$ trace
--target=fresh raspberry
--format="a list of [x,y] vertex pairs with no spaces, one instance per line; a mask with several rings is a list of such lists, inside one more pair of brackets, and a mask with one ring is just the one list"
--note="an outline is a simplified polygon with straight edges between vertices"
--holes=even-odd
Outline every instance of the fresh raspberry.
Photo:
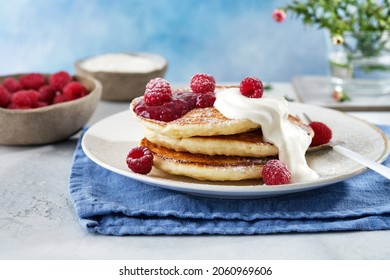
[[8,106],[11,101],[11,95],[6,88],[2,85],[0,85],[0,107],[2,107],[4,108]]
[[20,77],[19,81],[23,88],[26,89],[30,89],[37,90],[45,84],[45,78],[42,74],[36,73],[29,73],[31,74],[27,74]]
[[63,88],[63,95],[70,100],[72,100],[77,99],[86,95],[87,95],[87,90],[80,82],[74,81],[69,83]]
[[152,168],[153,162],[153,155],[151,151],[146,147],[135,147],[128,153],[126,161],[129,168],[134,172],[140,174],[146,174],[150,172]]
[[13,93],[22,89],[22,87],[18,80],[12,77],[7,77],[3,82],[3,86],[11,93]]
[[263,85],[261,81],[257,78],[251,77],[247,77],[241,81],[240,86],[240,91],[242,95],[252,98],[258,98],[262,97],[263,93]]
[[58,94],[60,95],[56,95],[53,100],[52,103],[52,104],[56,104],[66,102],[71,100],[71,99],[63,94]]
[[196,106],[197,108],[201,108],[212,107],[213,106],[216,99],[214,92],[210,92],[209,93],[199,94],[197,97],[196,102]]
[[21,107],[17,105],[14,103],[10,103],[7,107],[7,109],[30,109],[26,107]]
[[56,93],[55,89],[54,91],[51,86],[45,85],[46,86],[42,86],[38,91],[39,98],[38,96],[39,101],[45,102],[49,104],[51,104],[52,103]]
[[286,184],[290,183],[291,179],[291,173],[288,169],[287,165],[279,160],[274,159],[267,162],[262,171],[262,175],[264,183],[268,185],[275,185]]
[[21,108],[33,108],[35,107],[38,100],[38,92],[34,90],[22,90],[18,91],[13,94],[11,99],[13,103],[17,106]]
[[38,100],[34,105],[34,108],[38,108],[48,106],[49,104],[47,102],[41,101]]
[[328,126],[321,122],[312,122],[308,125],[313,129],[314,133],[314,137],[312,139],[311,145],[309,146],[318,146],[324,144],[329,143],[332,137],[332,132],[330,128]]
[[213,76],[202,73],[198,73],[193,76],[190,82],[190,86],[193,92],[198,93],[203,93],[214,92],[216,83],[214,78]]
[[156,78],[151,80],[147,83],[145,92],[144,97],[145,103],[149,106],[155,106],[162,105],[167,102],[171,101],[172,97],[172,91],[170,85],[165,79],[160,78]]
[[60,71],[51,75],[49,78],[49,83],[50,87],[54,90],[63,90],[63,89],[67,84],[71,82],[72,78],[68,73],[64,71]]

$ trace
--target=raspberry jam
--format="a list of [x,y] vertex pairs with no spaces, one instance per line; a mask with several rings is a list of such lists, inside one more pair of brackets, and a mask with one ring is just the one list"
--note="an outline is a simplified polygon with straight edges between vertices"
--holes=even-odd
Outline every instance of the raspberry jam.
[[[210,107],[213,105],[213,100],[215,100],[215,95],[213,92],[201,94],[190,92],[176,92],[172,94],[172,100],[161,105],[149,106],[145,103],[143,98],[139,99],[135,104],[133,110],[137,115],[145,118],[157,120],[167,122],[173,121],[183,116],[190,111],[195,108]],[[202,100],[206,98],[206,94],[208,102],[199,102],[200,98]]]

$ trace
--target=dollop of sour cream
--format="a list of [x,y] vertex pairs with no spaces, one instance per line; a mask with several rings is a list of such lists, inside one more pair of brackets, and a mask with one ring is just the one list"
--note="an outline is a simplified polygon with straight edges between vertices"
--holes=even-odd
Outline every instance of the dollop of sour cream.
[[239,88],[229,88],[217,92],[214,107],[226,117],[232,119],[248,119],[260,125],[263,133],[264,140],[275,145],[279,151],[279,159],[287,165],[292,175],[292,183],[296,183],[315,180],[320,176],[309,167],[306,161],[305,153],[311,142],[310,136],[301,128],[288,120],[289,112],[288,102],[283,97],[264,96],[261,98],[251,98],[241,95]]

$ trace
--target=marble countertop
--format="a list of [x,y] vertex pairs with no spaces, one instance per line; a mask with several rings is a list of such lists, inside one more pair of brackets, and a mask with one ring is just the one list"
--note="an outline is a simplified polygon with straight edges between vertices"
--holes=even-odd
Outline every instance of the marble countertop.
[[[79,224],[68,194],[68,182],[73,154],[77,140],[77,135],[69,140],[51,145],[28,147],[0,146],[0,259],[274,259],[390,259],[390,236],[389,231],[324,233],[302,234],[280,234],[249,236],[131,236],[121,237],[94,235],[86,232]],[[103,118],[128,109],[128,103],[117,103],[102,101],[88,124],[91,125]],[[355,116],[373,123],[390,125],[390,112],[352,112]],[[273,91],[294,98],[294,92],[290,84],[275,84]]]

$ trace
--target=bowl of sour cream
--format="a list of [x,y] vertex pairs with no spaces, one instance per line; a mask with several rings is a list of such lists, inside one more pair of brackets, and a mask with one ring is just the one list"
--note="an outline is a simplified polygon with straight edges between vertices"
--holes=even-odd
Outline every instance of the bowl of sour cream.
[[168,62],[163,56],[151,53],[135,52],[137,53],[112,53],[99,55],[79,60],[75,62],[75,66],[76,74],[86,76],[91,76],[100,81],[103,87],[102,95],[102,99],[114,101],[129,101],[136,97],[140,96],[144,94],[146,84],[153,78],[164,77],[168,67]]

